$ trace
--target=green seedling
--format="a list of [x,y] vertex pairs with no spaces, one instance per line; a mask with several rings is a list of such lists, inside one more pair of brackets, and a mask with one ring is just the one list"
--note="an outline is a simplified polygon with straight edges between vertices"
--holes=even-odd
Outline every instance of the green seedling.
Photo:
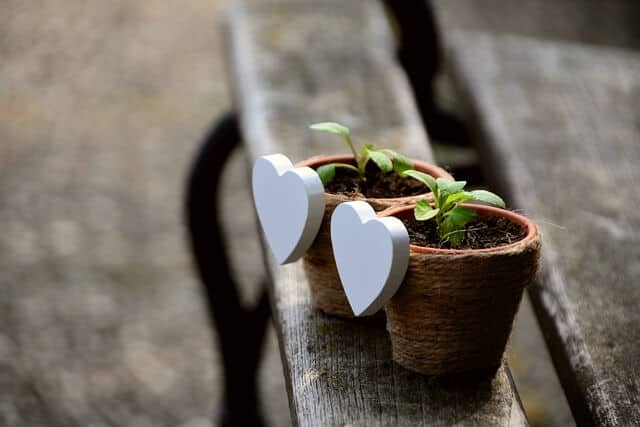
[[366,144],[362,146],[359,152],[355,148],[351,139],[350,132],[347,127],[335,122],[323,122],[310,125],[311,129],[328,133],[336,134],[342,137],[346,143],[354,157],[356,165],[344,163],[333,163],[321,166],[316,170],[322,182],[326,186],[334,179],[337,167],[352,170],[358,173],[359,178],[363,181],[366,181],[365,172],[367,164],[371,160],[384,174],[393,171],[399,175],[403,172],[413,168],[412,162],[405,156],[391,149],[378,149],[372,144]]
[[435,220],[439,237],[443,241],[455,246],[465,239],[465,228],[468,223],[476,219],[477,215],[475,210],[462,204],[468,201],[475,201],[502,208],[506,207],[505,202],[497,195],[485,190],[463,191],[467,181],[453,181],[441,178],[436,178],[415,170],[411,169],[403,171],[400,175],[404,177],[411,177],[425,184],[431,191],[433,195],[433,205],[425,198],[419,200],[416,204],[414,211],[415,218],[420,221]]

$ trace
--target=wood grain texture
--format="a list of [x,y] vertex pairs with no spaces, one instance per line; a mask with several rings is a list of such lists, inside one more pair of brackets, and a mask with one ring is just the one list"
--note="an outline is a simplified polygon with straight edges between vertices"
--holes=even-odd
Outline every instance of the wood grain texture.
[[505,33],[538,38],[640,49],[640,27],[637,22],[640,17],[640,2],[633,0],[523,0],[516,1],[507,0],[426,0],[434,4],[441,35],[446,39],[458,30],[486,31],[493,33]]
[[[349,124],[358,143],[370,142],[395,148],[412,157],[432,160],[432,155],[405,76],[394,60],[394,43],[382,11],[377,3],[364,0],[345,2],[337,1],[241,2],[231,11],[227,28],[231,69],[249,160],[266,153],[285,152],[294,162],[319,153],[345,152],[345,148],[338,139],[308,131],[307,126],[314,121],[335,120]],[[269,258],[268,267],[272,276],[271,297],[289,394],[293,422],[302,425],[481,425],[526,425],[526,420],[506,366],[501,367],[494,378],[471,382],[468,378],[446,381],[415,374],[392,362],[390,347],[383,320],[343,320],[326,316],[312,309],[306,277],[300,262],[281,267]]]
[[640,54],[631,51],[599,48],[477,33],[459,33],[453,40],[450,51],[451,62],[456,80],[478,128],[483,153],[492,175],[513,204],[539,223],[544,237],[543,268],[537,285],[530,288],[530,293],[575,416],[579,425],[632,425],[640,420],[640,287],[640,187]]

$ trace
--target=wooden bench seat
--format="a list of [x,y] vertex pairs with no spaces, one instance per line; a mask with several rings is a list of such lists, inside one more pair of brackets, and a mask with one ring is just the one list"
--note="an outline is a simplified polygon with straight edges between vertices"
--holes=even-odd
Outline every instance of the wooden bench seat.
[[475,31],[484,31],[494,34],[511,34],[549,40],[559,40],[606,46],[613,46],[640,49],[640,26],[636,25],[640,14],[640,3],[634,0],[616,0],[596,1],[574,0],[450,0],[431,0],[434,7],[441,34],[445,41],[458,30]]
[[450,37],[449,54],[453,75],[477,132],[476,136],[490,176],[511,202],[540,224],[544,239],[543,267],[538,282],[529,292],[578,425],[635,425],[640,419],[640,182],[640,53],[631,50],[609,49],[474,32],[460,32]]
[[[240,1],[229,14],[227,30],[232,82],[249,164],[259,155],[282,152],[296,161],[321,153],[345,152],[345,148],[338,140],[315,135],[306,129],[311,122],[334,119],[349,124],[355,139],[393,148],[413,157],[431,161],[432,153],[404,74],[394,58],[394,41],[382,9],[378,3],[367,0],[339,1]],[[302,425],[448,425],[452,424],[505,426],[527,424],[506,364],[501,367],[494,378],[473,382],[447,383],[411,372],[392,362],[390,347],[383,322],[372,320],[343,320],[324,315],[311,308],[307,281],[300,262],[281,267],[269,258],[267,263],[271,278],[270,293],[274,324],[278,334],[293,422]]]

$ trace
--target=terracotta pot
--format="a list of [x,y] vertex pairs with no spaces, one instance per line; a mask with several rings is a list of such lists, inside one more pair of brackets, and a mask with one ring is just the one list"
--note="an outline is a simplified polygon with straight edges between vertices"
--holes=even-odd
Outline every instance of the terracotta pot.
[[[318,235],[303,259],[303,263],[310,286],[313,307],[332,315],[350,317],[354,316],[342,287],[335,264],[330,236],[330,219],[334,210],[340,203],[357,200],[367,201],[377,212],[390,207],[413,204],[428,193],[410,197],[388,198],[377,198],[351,197],[341,194],[325,193],[326,205],[324,216]],[[336,162],[349,163],[354,161],[353,155],[316,156],[296,164],[296,167],[308,166],[314,169],[326,164]],[[433,176],[453,179],[444,169],[424,162],[412,159],[415,169]]]
[[[499,216],[517,224],[525,231],[526,236],[518,242],[494,248],[473,250],[449,250],[410,245],[409,269],[399,290],[386,305],[387,329],[390,335],[394,360],[405,367],[421,373],[433,375],[496,368],[500,365],[515,315],[518,309],[525,287],[531,283],[537,271],[541,245],[540,236],[534,223],[522,216],[507,210],[478,205],[471,205],[480,216]],[[414,219],[412,206],[386,210],[379,215]]]

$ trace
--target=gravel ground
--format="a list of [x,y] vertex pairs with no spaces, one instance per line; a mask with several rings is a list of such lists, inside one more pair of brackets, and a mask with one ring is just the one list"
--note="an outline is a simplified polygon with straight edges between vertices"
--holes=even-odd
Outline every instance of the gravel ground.
[[[197,143],[216,116],[230,107],[217,22],[226,0],[186,0],[177,4],[158,0],[130,1],[40,0],[36,8],[18,0],[5,0],[0,19],[0,225],[0,400],[0,426],[172,426],[197,427],[210,425],[220,396],[218,357],[185,242],[181,205],[184,181]],[[248,299],[253,297],[252,285],[263,274],[241,152],[235,154],[225,177],[225,209],[232,251],[257,261],[236,269]],[[525,310],[525,320],[519,322],[513,342],[514,366],[526,404],[536,424],[564,425],[549,415],[558,394],[542,392],[550,382],[541,344],[531,313]],[[288,425],[288,412],[280,362],[271,331],[260,383],[267,415],[274,425]]]

